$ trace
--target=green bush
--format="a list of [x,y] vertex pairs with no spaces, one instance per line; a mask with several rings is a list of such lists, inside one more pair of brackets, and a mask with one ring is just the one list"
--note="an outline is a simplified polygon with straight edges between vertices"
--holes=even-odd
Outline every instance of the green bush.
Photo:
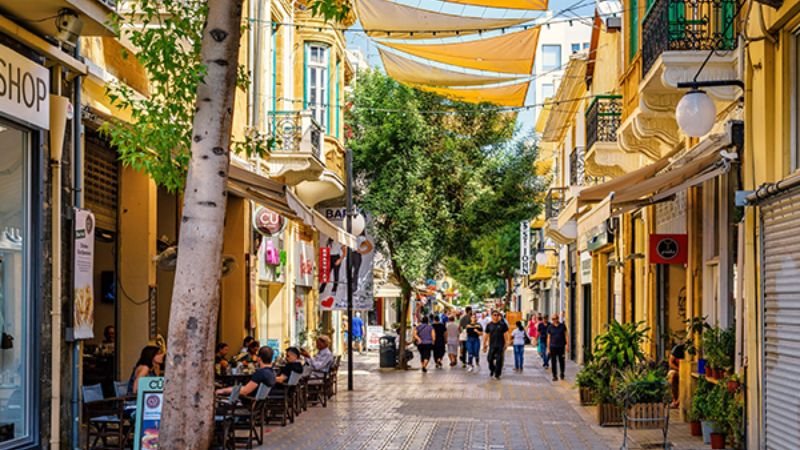
[[615,396],[618,404],[625,406],[640,403],[666,403],[670,397],[670,387],[666,377],[666,370],[663,366],[656,364],[644,364],[624,369],[620,374],[614,385]]
[[694,393],[689,411],[689,421],[696,421],[705,420],[708,416],[708,396],[714,385],[706,380],[705,378],[701,377],[698,381],[697,387]]
[[647,337],[648,327],[643,326],[644,322],[622,324],[613,320],[606,332],[599,335],[595,338],[593,356],[596,361],[610,366],[618,370],[622,370],[636,365],[646,359],[641,347]]

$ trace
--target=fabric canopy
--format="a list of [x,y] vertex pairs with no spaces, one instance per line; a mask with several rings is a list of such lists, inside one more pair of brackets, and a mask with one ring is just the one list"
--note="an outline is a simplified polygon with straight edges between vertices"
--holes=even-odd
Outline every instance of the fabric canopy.
[[469,5],[497,8],[516,9],[539,10],[546,10],[548,7],[548,0],[443,0],[447,2]]
[[501,77],[468,73],[436,67],[404,57],[398,54],[379,49],[383,64],[387,74],[394,79],[403,83],[420,84],[434,86],[469,86],[495,84],[514,80],[519,77],[505,76]]
[[455,88],[436,87],[417,84],[412,85],[419,89],[428,91],[460,101],[471,103],[490,103],[496,105],[503,106],[516,107],[523,106],[527,93],[529,82],[524,80],[524,82],[506,85],[459,89]]
[[530,75],[532,71],[540,28],[536,27],[530,29],[501,35],[489,38],[462,42],[439,44],[412,44],[389,41],[379,41],[382,45],[408,53],[418,57],[438,62],[467,68],[505,73]]
[[485,31],[518,25],[532,21],[530,18],[499,19],[472,17],[468,17],[431,11],[408,6],[386,0],[354,0],[354,7],[358,18],[370,37],[389,37],[403,39],[429,39],[433,37],[448,37]]
[[290,201],[287,195],[288,191],[284,184],[274,181],[235,165],[231,164],[229,170],[229,177],[227,181],[227,190],[236,195],[251,200],[280,214],[291,219],[299,218],[289,204]]

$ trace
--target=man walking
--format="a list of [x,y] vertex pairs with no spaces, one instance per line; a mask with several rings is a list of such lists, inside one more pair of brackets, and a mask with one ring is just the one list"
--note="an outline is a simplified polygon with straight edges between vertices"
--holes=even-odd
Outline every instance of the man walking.
[[361,317],[361,313],[357,312],[352,320],[352,327],[351,327],[353,336],[354,350],[356,350],[362,355],[364,347],[363,345],[364,331],[364,323]]
[[552,381],[558,381],[559,369],[560,367],[560,379],[564,381],[565,359],[565,354],[568,350],[568,333],[566,325],[560,322],[559,314],[553,314],[551,318],[551,322],[547,330],[549,352],[552,363]]
[[538,319],[539,319],[537,326],[538,342],[538,350],[539,354],[542,359],[543,363],[543,368],[547,369],[549,366],[549,356],[547,348],[547,342],[548,336],[547,332],[549,325],[548,319],[546,315],[545,316],[539,315]]
[[465,368],[467,364],[467,337],[466,330],[467,326],[471,323],[472,309],[470,306],[466,306],[465,312],[459,320],[459,333],[460,355],[460,360],[462,364],[462,368]]
[[509,328],[505,321],[502,319],[500,311],[493,311],[491,315],[491,320],[484,329],[484,334],[483,351],[488,353],[487,357],[491,377],[499,380],[502,374],[502,370],[504,361],[504,353],[509,344]]

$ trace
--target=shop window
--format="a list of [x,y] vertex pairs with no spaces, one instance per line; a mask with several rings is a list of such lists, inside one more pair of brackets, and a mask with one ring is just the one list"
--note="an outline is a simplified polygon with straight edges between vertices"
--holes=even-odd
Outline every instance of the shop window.
[[30,134],[0,121],[0,330],[2,334],[2,344],[0,348],[0,449],[13,448],[33,437],[34,402],[31,393],[40,386],[34,384],[33,363],[35,331],[32,321],[34,311],[29,290],[30,282],[29,254],[30,250],[30,184],[29,169]]
[[558,70],[561,66],[561,45],[555,44],[547,44],[542,46],[542,68],[544,71],[553,70]]

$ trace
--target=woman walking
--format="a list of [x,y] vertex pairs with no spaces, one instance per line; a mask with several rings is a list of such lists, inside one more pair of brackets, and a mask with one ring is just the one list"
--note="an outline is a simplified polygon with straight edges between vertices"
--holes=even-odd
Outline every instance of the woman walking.
[[446,324],[447,350],[450,362],[450,367],[453,367],[457,365],[457,360],[460,342],[459,341],[460,337],[459,324],[454,316],[450,316]]
[[512,333],[514,356],[515,371],[523,371],[524,356],[524,352],[526,333],[522,321],[516,321],[516,329]]
[[446,342],[447,334],[446,325],[441,322],[440,315],[436,314],[433,318],[433,327],[435,339],[433,345],[433,353],[437,370],[442,368],[442,361],[446,351]]
[[430,359],[433,344],[435,337],[435,333],[432,327],[429,323],[429,319],[426,315],[421,318],[421,323],[414,329],[413,338],[416,344],[420,354],[422,372],[427,373],[427,366]]
[[467,343],[466,343],[468,359],[468,371],[472,372],[474,368],[473,363],[473,359],[478,368],[479,366],[480,338],[483,332],[483,328],[477,319],[477,316],[473,314],[470,319],[470,323],[466,326],[467,338]]

